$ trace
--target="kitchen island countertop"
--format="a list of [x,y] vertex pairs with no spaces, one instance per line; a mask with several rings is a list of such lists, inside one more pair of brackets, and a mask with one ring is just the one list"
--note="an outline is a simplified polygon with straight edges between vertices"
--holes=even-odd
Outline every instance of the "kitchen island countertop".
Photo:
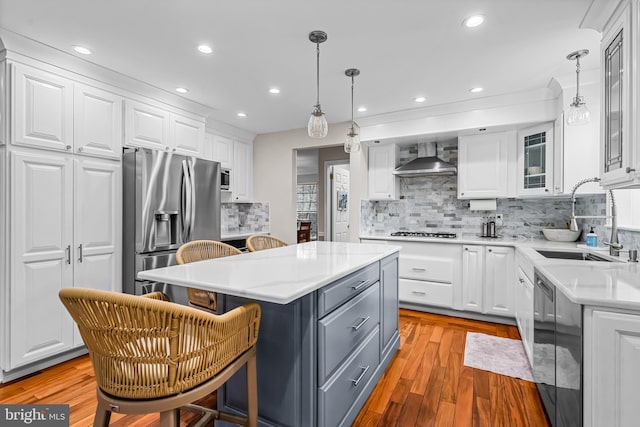
[[138,274],[139,279],[155,281],[213,291],[245,298],[281,304],[287,304],[353,272],[400,250],[399,246],[380,244],[369,244],[338,242],[310,242],[301,244],[192,263],[143,271]]

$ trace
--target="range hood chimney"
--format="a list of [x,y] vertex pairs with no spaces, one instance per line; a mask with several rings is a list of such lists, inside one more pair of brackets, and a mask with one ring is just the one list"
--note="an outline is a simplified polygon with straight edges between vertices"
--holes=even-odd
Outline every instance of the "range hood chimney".
[[404,165],[397,168],[393,171],[394,175],[402,177],[433,176],[455,175],[458,172],[456,166],[444,161],[437,157],[437,144],[434,142],[418,143],[418,157]]

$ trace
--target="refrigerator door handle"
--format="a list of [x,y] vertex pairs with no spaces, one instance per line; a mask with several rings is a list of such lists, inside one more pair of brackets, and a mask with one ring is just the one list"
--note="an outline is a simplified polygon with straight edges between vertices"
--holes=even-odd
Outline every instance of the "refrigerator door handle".
[[191,200],[191,205],[189,225],[189,240],[193,239],[192,238],[193,230],[195,221],[196,205],[195,180],[194,161],[191,159],[187,159],[187,163],[189,172],[189,177]]
[[191,201],[190,180],[188,168],[185,160],[183,160],[182,165],[182,176],[181,199],[181,214],[182,230],[183,242],[189,242],[189,230],[190,226],[189,222],[191,218],[191,211],[190,213]]

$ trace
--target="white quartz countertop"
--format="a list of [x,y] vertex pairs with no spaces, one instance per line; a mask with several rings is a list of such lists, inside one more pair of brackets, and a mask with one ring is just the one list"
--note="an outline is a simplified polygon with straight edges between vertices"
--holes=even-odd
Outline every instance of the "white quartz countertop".
[[547,258],[537,252],[536,249],[564,251],[589,251],[608,258],[608,248],[586,249],[583,243],[569,243],[540,240],[507,238],[497,239],[464,236],[453,239],[396,237],[378,235],[372,236],[361,235],[361,239],[386,241],[391,244],[402,241],[445,244],[477,244],[515,247],[518,253],[526,257],[533,265],[539,271],[572,301],[583,305],[640,310],[640,267],[638,263],[627,262],[627,252],[622,252],[619,257],[609,257],[615,262],[588,261]]
[[387,244],[372,244],[329,242],[310,242],[306,243],[227,257],[143,271],[138,274],[139,279],[164,282],[175,285],[198,288],[251,299],[282,304],[286,304],[310,293],[338,279],[399,251],[401,247]]

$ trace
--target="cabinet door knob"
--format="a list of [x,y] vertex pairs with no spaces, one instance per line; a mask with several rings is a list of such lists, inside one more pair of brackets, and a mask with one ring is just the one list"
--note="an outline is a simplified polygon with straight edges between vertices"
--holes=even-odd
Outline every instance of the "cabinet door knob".
[[492,252],[492,249],[488,249],[488,252]]
[[466,251],[470,250],[466,247],[463,249]]
[[82,152],[83,151],[83,147],[79,147],[78,150],[78,152]]
[[461,194],[463,197],[465,193],[463,192]]
[[67,145],[65,148],[67,149],[65,150],[71,150],[72,146],[71,148],[71,145]]
[[549,192],[549,189],[547,188],[545,188],[545,192]]

